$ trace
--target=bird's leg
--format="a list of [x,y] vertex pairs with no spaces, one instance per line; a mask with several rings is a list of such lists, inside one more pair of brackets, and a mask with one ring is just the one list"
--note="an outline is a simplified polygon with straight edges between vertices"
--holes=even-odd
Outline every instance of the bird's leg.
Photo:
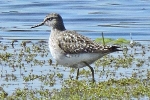
[[94,73],[94,71],[92,67],[86,62],[84,62],[86,66],[88,66],[90,69],[92,73],[92,78],[93,84],[95,82]]
[[79,71],[79,67],[77,70],[77,74],[76,78],[78,81]]

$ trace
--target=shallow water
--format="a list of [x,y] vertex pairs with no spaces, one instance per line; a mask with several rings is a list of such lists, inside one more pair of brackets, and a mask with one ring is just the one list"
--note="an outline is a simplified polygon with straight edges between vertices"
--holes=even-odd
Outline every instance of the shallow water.
[[141,39],[145,40],[145,39],[149,40],[150,34],[149,36],[150,27],[149,29],[150,23],[150,6],[150,2],[146,0],[145,1],[141,0],[135,1],[123,1],[116,0],[112,2],[110,1],[96,1],[92,0],[82,1],[67,1],[69,0],[64,1],[58,0],[60,1],[52,1],[54,0],[49,1],[45,0],[41,2],[41,1],[30,1],[28,0],[24,1],[20,0],[14,1],[9,0],[11,1],[1,1],[0,12],[0,24],[1,22],[0,29],[1,29],[0,33],[2,38],[13,38],[36,39],[34,38],[39,39],[39,37],[43,39],[48,39],[49,33],[49,28],[45,26],[33,29],[30,29],[30,27],[42,21],[47,14],[52,12],[56,12],[62,15],[66,28],[72,30],[76,30],[80,33],[94,39],[95,38],[101,36],[101,32],[104,32],[105,36],[108,37],[116,38],[121,37],[125,38],[130,39],[129,34],[130,33],[132,33],[133,37],[133,39],[137,40]]
[[[8,46],[9,49],[5,51],[1,50],[1,53],[9,52],[13,53],[13,52],[17,54],[20,53],[20,49],[25,49],[19,45],[23,42],[21,41],[27,40],[32,41],[27,46],[31,47],[32,43],[37,45],[40,43],[36,43],[41,39],[47,42],[50,32],[50,28],[44,26],[32,29],[30,27],[41,22],[47,14],[52,12],[56,12],[62,15],[66,28],[70,30],[75,30],[82,34],[94,39],[101,36],[102,31],[106,38],[113,38],[115,39],[120,38],[124,38],[130,40],[130,33],[132,33],[132,37],[134,40],[139,42],[146,46],[149,46],[150,36],[150,2],[147,0],[134,0],[130,1],[128,0],[124,1],[116,0],[112,2],[111,0],[106,1],[102,0],[103,1],[97,0],[69,1],[67,0],[63,1],[59,0],[60,1],[50,0],[52,1],[46,0],[41,1],[39,0],[34,1],[30,0],[10,0],[4,1],[0,1],[1,5],[0,6],[0,38],[1,44]],[[6,91],[10,94],[17,88],[22,88],[26,87],[33,88],[41,88],[42,86],[46,86],[43,88],[60,88],[63,81],[59,79],[56,79],[57,81],[54,87],[50,87],[46,85],[37,79],[33,80],[34,81],[25,82],[24,77],[30,75],[30,74],[41,75],[50,73],[59,72],[63,74],[64,79],[67,79],[70,74],[70,68],[58,67],[58,69],[49,65],[47,62],[41,67],[40,65],[35,65],[34,67],[30,67],[32,63],[25,63],[23,70],[16,66],[14,70],[11,65],[7,65],[4,61],[1,65],[1,74],[0,85],[3,86]],[[132,67],[125,70],[124,72],[124,68],[120,68],[117,70],[115,78],[131,77],[134,69],[136,69],[136,65]],[[44,48],[47,50],[48,54],[46,57],[41,57],[41,53],[39,53],[36,59],[46,61],[51,58],[50,51],[49,53],[47,44],[44,44]],[[108,78],[104,73],[103,77],[96,76],[97,81],[103,81],[108,79],[112,77],[111,74],[116,71],[114,68],[109,68],[105,70],[109,70],[112,72]],[[6,76],[8,74],[17,76],[17,80],[9,79],[7,81]],[[147,61],[149,57],[149,50],[144,57],[140,56],[136,56]],[[19,41],[14,43],[14,48],[9,44],[15,39]],[[147,70],[147,65],[143,65],[142,70]],[[121,72],[124,77],[118,77]],[[101,66],[98,70],[104,70]],[[117,52],[113,55],[117,56]],[[135,70],[139,72],[139,69]],[[87,79],[84,76],[83,79]]]

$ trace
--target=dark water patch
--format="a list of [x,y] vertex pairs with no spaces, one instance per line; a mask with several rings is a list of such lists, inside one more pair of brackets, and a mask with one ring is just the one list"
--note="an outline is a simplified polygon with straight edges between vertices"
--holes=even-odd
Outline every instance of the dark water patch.
[[30,32],[34,30],[27,30],[15,29],[17,30],[14,29],[12,30],[5,30],[8,32]]
[[47,40],[47,39],[18,39],[20,38],[16,39],[10,39],[12,38],[8,39],[9,40],[16,40],[17,43],[18,41],[19,40],[23,41],[25,40],[30,41],[26,43],[31,43],[32,41],[33,40],[39,41],[36,43],[48,43]]
[[2,16],[3,14],[7,15],[5,14],[11,14],[12,15],[20,12],[16,11],[10,11],[8,12],[1,12],[0,15]]
[[35,7],[40,7],[38,8],[45,6],[52,6],[52,4],[50,3],[33,3],[35,4],[31,3],[26,3],[28,4],[13,4],[9,6],[7,5],[6,5],[2,7],[13,8],[17,9],[22,8]]
[[105,12],[90,12],[87,14],[93,14],[91,15],[96,14],[109,14]]
[[24,16],[35,16],[44,15],[48,13],[41,13],[43,12],[38,13],[37,11],[37,13],[31,12],[33,13],[29,12],[23,12],[13,11],[13,14],[10,10],[9,12],[4,12],[0,13],[1,16],[17,16],[17,17],[21,16],[19,17]]

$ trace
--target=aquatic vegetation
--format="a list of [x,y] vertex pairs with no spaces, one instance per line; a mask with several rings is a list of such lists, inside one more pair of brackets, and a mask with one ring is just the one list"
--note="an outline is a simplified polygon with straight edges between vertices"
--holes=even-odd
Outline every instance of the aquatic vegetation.
[[124,79],[118,80],[111,79],[107,81],[96,83],[98,84],[89,84],[85,81],[67,80],[65,82],[61,91],[57,91],[52,98],[53,99],[60,99],[60,98],[64,100],[67,99],[74,99],[72,100],[81,99],[92,99],[96,100],[101,99],[120,99],[124,98],[128,99],[134,97],[139,97],[141,95],[149,95],[150,91],[150,88],[146,88],[140,80],[132,78],[128,78]]
[[[107,44],[114,44],[118,45],[125,44],[129,44],[130,42],[130,41],[123,38],[119,38],[115,40],[116,39],[108,38],[104,38],[104,42]],[[103,44],[103,38],[96,38],[95,41],[99,43]]]
[[[111,38],[105,38],[104,40],[107,45],[110,41],[111,42],[115,40]],[[103,44],[103,38],[96,38],[95,41],[99,43]]]
[[[138,99],[144,97],[150,98],[150,86],[149,88],[150,83],[149,58],[150,48],[149,44],[145,44],[130,46],[129,41],[124,39],[120,39],[116,40],[107,38],[109,39],[105,39],[105,43],[108,44],[113,42],[113,44],[117,44],[122,45],[123,53],[107,55],[97,61],[92,65],[95,71],[95,75],[96,83],[92,83],[90,80],[91,74],[88,68],[81,69],[80,73],[81,77],[77,80],[75,80],[76,72],[77,70],[73,68],[63,67],[56,64],[51,57],[48,47],[47,42],[44,40],[35,41],[25,40],[15,40],[13,48],[11,43],[6,43],[2,41],[0,44],[0,66],[1,64],[0,70],[1,84],[0,99],[5,100],[28,99],[37,100],[42,99],[47,100],[51,99],[52,100],[57,100],[59,99],[64,100],[69,99],[73,100],[86,99],[91,99],[95,100],[104,99],[129,99],[133,98]],[[98,39],[96,42],[103,43],[103,39]],[[12,91],[12,87],[16,87]]]
[[8,96],[8,92],[7,94],[1,86],[0,89],[0,98],[6,98]]
[[113,44],[129,44],[129,40],[127,40],[123,38],[119,38],[115,41],[112,41]]

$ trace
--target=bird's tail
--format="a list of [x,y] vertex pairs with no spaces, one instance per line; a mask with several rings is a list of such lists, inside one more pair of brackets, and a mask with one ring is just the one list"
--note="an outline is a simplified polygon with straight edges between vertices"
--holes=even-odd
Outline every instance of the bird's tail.
[[119,49],[121,47],[117,46],[113,45],[115,46],[111,46],[108,48],[106,48],[110,50],[109,51],[113,52],[120,51],[124,51]]

